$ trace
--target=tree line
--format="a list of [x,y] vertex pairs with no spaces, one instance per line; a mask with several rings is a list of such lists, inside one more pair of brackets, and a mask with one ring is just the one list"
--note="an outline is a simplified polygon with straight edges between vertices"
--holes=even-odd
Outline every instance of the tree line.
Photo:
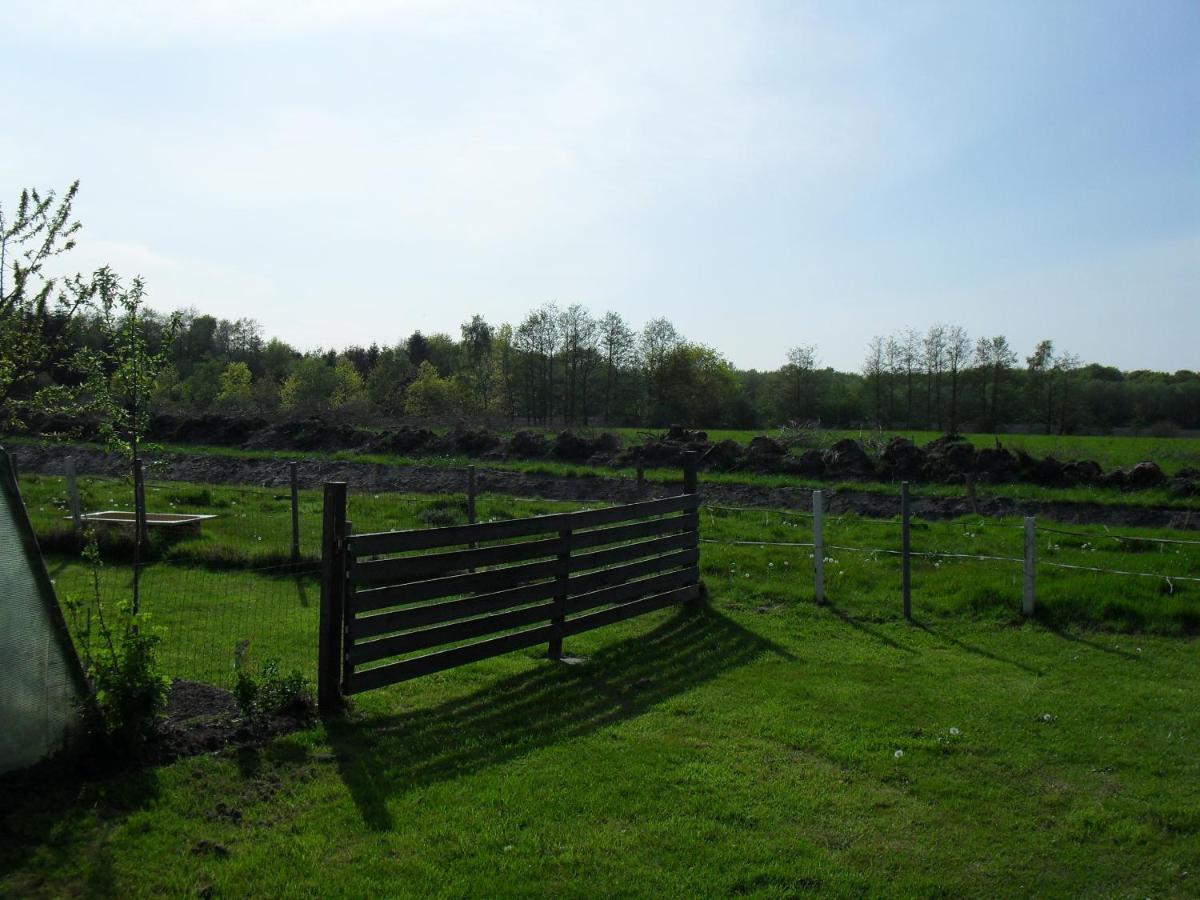
[[[458,335],[415,331],[393,344],[304,352],[265,333],[254,319],[227,320],[190,310],[169,317],[147,310],[141,313],[149,347],[165,361],[153,390],[157,406],[197,412],[223,411],[305,415],[338,412],[350,418],[465,418],[536,425],[662,426],[673,422],[708,427],[759,428],[788,423],[897,428],[998,431],[1017,425],[1051,433],[1120,427],[1200,428],[1200,375],[1194,372],[1125,371],[1090,363],[1044,339],[1022,358],[1003,335],[970,338],[962,327],[940,325],[871,339],[861,372],[847,373],[820,364],[815,346],[794,346],[779,370],[738,370],[716,349],[687,340],[669,320],[656,317],[637,329],[616,311],[595,315],[582,306],[547,303],[532,310],[518,323],[493,325],[477,314],[461,325]],[[56,340],[38,380],[41,385],[73,381],[67,363],[77,348],[101,346],[107,326],[86,311],[62,326],[47,327]]]
[[[1195,372],[1124,371],[1081,360],[1044,339],[1022,357],[1003,335],[971,337],[961,326],[941,324],[870,339],[861,372],[841,372],[820,363],[817,347],[800,342],[777,370],[739,370],[716,349],[688,339],[666,318],[653,318],[639,328],[615,311],[596,314],[581,305],[544,303],[515,323],[490,323],[477,314],[461,324],[457,334],[412,332],[393,343],[304,352],[277,338],[268,338],[254,319],[226,320],[190,309],[167,316],[139,307],[139,337],[157,361],[149,398],[158,408],[294,415],[329,414],[393,419],[410,416],[549,425],[662,426],[673,422],[705,427],[760,428],[787,423],[920,429],[997,431],[1017,425],[1052,432],[1123,427],[1200,428],[1200,376]],[[85,390],[98,374],[81,370],[79,359],[103,357],[121,329],[111,305],[97,301],[112,273],[60,278],[44,272],[47,261],[72,249],[79,225],[70,218],[77,184],[62,197],[26,191],[7,216],[0,206],[0,413],[9,429],[30,409],[45,408],[58,393]]]

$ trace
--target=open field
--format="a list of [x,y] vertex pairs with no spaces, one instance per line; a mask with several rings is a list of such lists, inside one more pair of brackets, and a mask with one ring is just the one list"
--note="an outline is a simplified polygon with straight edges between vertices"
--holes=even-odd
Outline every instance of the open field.
[[[845,514],[826,521],[828,606],[813,605],[810,549],[811,525],[803,511],[702,509],[702,571],[711,596],[708,608],[661,613],[569,639],[566,650],[588,659],[577,667],[550,663],[533,651],[512,654],[358,697],[352,714],[258,748],[229,751],[90,783],[43,785],[0,811],[0,894],[249,895],[426,895],[743,894],[760,895],[1192,895],[1200,872],[1200,713],[1194,703],[1200,583],[1041,569],[1036,621],[1020,622],[1021,566],[1013,562],[940,557],[914,559],[914,623],[901,617],[897,524]],[[291,522],[286,490],[174,482],[148,484],[149,507],[216,513],[200,536],[157,546],[141,580],[145,608],[165,631],[164,660],[172,675],[228,684],[236,642],[250,638],[253,657],[313,671],[317,593],[314,571],[320,492],[301,491],[302,561],[287,562]],[[1077,528],[1082,535],[1041,534],[1039,560],[1200,578],[1200,546],[1116,540],[1121,537],[1196,540],[1194,531]],[[463,522],[462,496],[350,492],[356,532]],[[91,574],[65,549],[63,478],[26,473],[21,485],[36,528],[57,549],[47,560],[61,595],[84,594]],[[969,518],[913,525],[915,552],[1020,557],[1019,523]],[[579,508],[583,504],[481,496],[479,518],[506,518]],[[86,508],[128,507],[128,486],[117,479],[82,478]],[[106,600],[129,596],[130,568],[117,552],[100,579]]]

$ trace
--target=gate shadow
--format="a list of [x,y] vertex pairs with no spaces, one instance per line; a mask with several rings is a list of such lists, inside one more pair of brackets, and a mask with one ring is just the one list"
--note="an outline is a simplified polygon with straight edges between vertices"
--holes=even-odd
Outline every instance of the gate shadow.
[[795,660],[788,650],[744,628],[710,608],[685,609],[649,633],[604,648],[579,665],[546,663],[528,672],[505,679],[467,697],[455,699],[432,708],[361,720],[330,720],[326,726],[340,774],[367,826],[380,831],[394,827],[387,800],[417,787],[461,776],[639,715],[657,703],[770,652]]

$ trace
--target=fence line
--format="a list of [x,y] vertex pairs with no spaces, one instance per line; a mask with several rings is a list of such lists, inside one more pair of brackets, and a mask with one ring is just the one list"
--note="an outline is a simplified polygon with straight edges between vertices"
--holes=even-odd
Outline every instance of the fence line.
[[1061,529],[1045,526],[1040,529],[1044,532],[1070,536],[1082,537],[1092,539],[1105,539],[1118,542],[1138,542],[1181,545],[1200,546],[1200,541],[1179,539],[1132,536],[1123,536],[1106,533],[1092,533]]
[[[814,598],[818,604],[824,602],[824,550],[869,554],[899,556],[902,562],[901,593],[905,618],[911,618],[911,558],[940,559],[1021,564],[1023,568],[1022,613],[1032,617],[1036,608],[1036,574],[1038,566],[1036,547],[1038,529],[1035,518],[1027,517],[1022,525],[979,522],[977,527],[1022,529],[1024,533],[1024,557],[937,551],[917,551],[912,549],[910,539],[912,522],[909,512],[907,483],[901,483],[901,512],[899,520],[853,519],[859,523],[901,526],[901,549],[824,544],[823,491],[813,491],[814,512],[810,515],[798,511],[705,505],[711,514],[712,510],[752,513],[774,513],[788,517],[804,517],[813,519],[813,541],[765,541],[701,539],[705,544],[747,547],[813,549]],[[1160,578],[1170,585],[1177,581],[1200,583],[1200,577],[1142,572],[1042,561],[1042,567],[1083,571],[1121,576]],[[1040,530],[1045,532],[1091,538],[1107,537],[1117,541],[1142,541],[1167,544],[1200,545],[1200,541],[1086,533],[1044,526]],[[965,523],[928,523],[943,527],[962,528]]]

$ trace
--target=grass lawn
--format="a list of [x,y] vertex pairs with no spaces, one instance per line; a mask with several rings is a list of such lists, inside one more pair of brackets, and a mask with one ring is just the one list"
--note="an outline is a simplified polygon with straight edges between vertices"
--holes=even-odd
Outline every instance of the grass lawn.
[[523,652],[362,696],[351,717],[250,750],[212,755],[82,786],[66,784],[4,806],[0,893],[13,895],[400,896],[445,895],[888,895],[1195,896],[1200,867],[1200,707],[1195,703],[1196,647],[1192,640],[1076,633],[968,621],[908,623],[851,616],[838,606],[820,609],[781,592],[770,607],[731,579],[714,586],[711,612],[660,614],[570,640],[567,650],[589,657],[583,665],[565,667]]
[[[253,749],[227,751],[88,783],[42,786],[0,806],[0,896],[325,896],[873,895],[1195,896],[1200,890],[1200,707],[1196,702],[1200,584],[1046,569],[1039,573],[1039,619],[1021,625],[1019,564],[929,557],[914,561],[914,623],[900,618],[898,562],[891,554],[841,549],[896,547],[897,527],[845,515],[827,523],[829,605],[813,606],[809,551],[810,525],[801,514],[710,509],[702,515],[703,567],[710,607],[660,613],[568,639],[566,651],[587,658],[581,666],[550,663],[533,651],[513,654],[359,696],[350,715]],[[174,484],[158,498],[218,514],[201,538],[163,547],[142,581],[144,604],[167,633],[163,660],[174,675],[228,683],[236,641],[249,636],[253,654],[312,672],[317,592],[313,576],[269,567],[291,536],[286,499],[276,491]],[[1039,559],[1200,578],[1200,546],[1114,542],[1113,535],[1196,538],[1189,533],[1091,529],[1086,537],[1045,533],[1039,539]],[[912,540],[916,551],[1018,557],[1022,540],[1014,522],[917,523]],[[461,499],[357,494],[350,507],[358,531],[460,521]],[[39,532],[60,528],[61,480],[32,475],[21,483]],[[62,551],[47,560],[62,595],[85,591],[89,572]],[[481,501],[481,519],[562,510],[564,505],[488,497]],[[129,568],[118,560],[102,570],[105,597],[128,596]],[[319,508],[315,492],[304,492],[302,509]],[[119,486],[92,481],[98,499]]]

